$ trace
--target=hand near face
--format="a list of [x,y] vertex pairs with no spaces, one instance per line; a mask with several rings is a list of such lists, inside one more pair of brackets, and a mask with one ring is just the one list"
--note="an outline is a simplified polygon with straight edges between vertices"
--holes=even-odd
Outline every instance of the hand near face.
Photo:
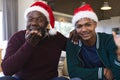
[[69,39],[75,44],[78,44],[79,37],[75,29],[71,31],[69,35]]
[[36,30],[33,30],[29,31],[31,30],[26,30],[25,38],[29,44],[33,46],[34,47],[38,44],[42,37],[42,36],[41,32],[40,32]]

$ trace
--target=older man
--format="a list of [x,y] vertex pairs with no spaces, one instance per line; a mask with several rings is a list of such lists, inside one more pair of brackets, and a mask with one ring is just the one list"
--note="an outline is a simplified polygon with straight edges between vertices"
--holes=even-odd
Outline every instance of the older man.
[[67,39],[61,34],[53,29],[51,28],[54,28],[54,17],[51,9],[46,3],[42,2],[34,2],[25,12],[25,19],[27,23],[26,30],[19,31],[17,32],[9,39],[5,57],[1,64],[3,71],[3,73],[7,76],[0,78],[0,80],[69,80],[66,78],[62,77],[58,77],[58,64],[60,55],[62,50],[65,50],[66,44]]

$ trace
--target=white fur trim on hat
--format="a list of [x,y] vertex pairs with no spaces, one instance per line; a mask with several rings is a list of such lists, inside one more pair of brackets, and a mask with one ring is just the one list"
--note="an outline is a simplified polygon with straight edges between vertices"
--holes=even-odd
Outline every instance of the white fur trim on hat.
[[46,16],[47,20],[50,21],[49,17],[49,13],[43,8],[38,6],[31,6],[33,7],[28,7],[30,8],[26,9],[24,16],[25,20],[27,20],[27,14],[30,12],[34,11],[38,11],[42,13],[42,14]]
[[54,29],[50,29],[49,32],[50,36],[51,34],[52,36],[57,34],[57,31]]
[[81,19],[84,18],[89,18],[97,22],[98,22],[98,18],[96,14],[94,12],[88,11],[81,11],[77,13],[73,16],[72,21],[73,26],[75,26],[76,22]]
[[51,36],[52,36],[57,34],[57,30],[52,28],[50,24],[49,26],[49,30],[50,28],[49,33]]

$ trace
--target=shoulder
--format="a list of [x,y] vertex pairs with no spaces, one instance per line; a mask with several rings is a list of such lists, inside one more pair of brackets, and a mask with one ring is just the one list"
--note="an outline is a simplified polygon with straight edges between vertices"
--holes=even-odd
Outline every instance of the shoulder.
[[62,33],[58,32],[57,31],[56,36],[60,36],[65,37]]
[[25,39],[25,34],[26,30],[20,30],[22,31],[18,31],[13,34],[10,38],[9,40],[18,40]]
[[77,44],[74,44],[71,40],[67,40],[67,49],[76,49],[81,47]]
[[99,33],[101,32],[98,33],[99,37],[106,38],[112,38],[113,37],[112,34],[104,33]]
[[112,34],[104,33],[98,33],[99,39],[102,41],[111,41],[109,40],[115,41],[113,39],[113,35]]
[[67,39],[64,35],[59,32],[55,33],[57,34],[50,36],[53,37],[57,39]]
[[115,43],[113,37],[113,35],[112,34],[102,33],[98,33],[100,41],[100,42],[102,45],[106,45],[106,46],[111,48],[114,47],[115,47]]
[[26,30],[21,30],[16,32],[15,32],[13,36],[16,35],[24,35],[26,32]]

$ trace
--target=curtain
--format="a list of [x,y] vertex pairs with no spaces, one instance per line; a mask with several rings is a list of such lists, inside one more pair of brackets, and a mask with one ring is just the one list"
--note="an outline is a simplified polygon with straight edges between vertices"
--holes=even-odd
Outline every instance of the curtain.
[[3,3],[3,28],[4,40],[8,40],[11,36],[12,35],[18,30],[18,0],[4,0],[2,1]]

